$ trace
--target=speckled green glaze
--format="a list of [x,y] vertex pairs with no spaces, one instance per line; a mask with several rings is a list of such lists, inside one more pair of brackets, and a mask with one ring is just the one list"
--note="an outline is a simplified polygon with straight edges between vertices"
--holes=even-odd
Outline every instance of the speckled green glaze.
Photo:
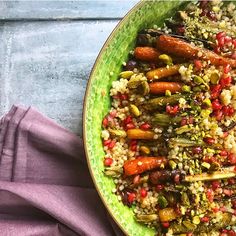
[[132,236],[150,236],[155,235],[155,230],[148,228],[143,225],[138,223],[134,220],[132,210],[125,206],[120,202],[118,200],[116,195],[112,194],[112,190],[115,186],[112,179],[103,175],[103,162],[104,154],[101,137],[101,123],[103,118],[110,108],[110,101],[109,92],[112,81],[116,80],[122,67],[122,62],[126,61],[129,51],[133,48],[138,31],[149,26],[150,27],[154,25],[162,25],[164,19],[171,16],[183,5],[181,1],[143,1],[131,10],[115,29],[105,44],[99,55],[92,71],[85,96],[83,124],[84,140],[86,154],[88,163],[93,180],[101,198],[112,216],[126,234]]

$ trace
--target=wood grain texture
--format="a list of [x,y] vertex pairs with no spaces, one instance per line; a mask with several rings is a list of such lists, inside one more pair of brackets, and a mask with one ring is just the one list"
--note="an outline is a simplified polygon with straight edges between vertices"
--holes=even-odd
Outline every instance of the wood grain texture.
[[118,22],[117,19],[122,17],[137,1],[128,1],[124,0],[110,1],[98,0],[100,1],[0,1],[0,37],[1,41],[0,48],[0,116],[8,111],[13,104],[18,104],[31,105],[63,126],[81,136],[82,134],[82,114],[84,93],[91,69],[100,50],[105,41]]
[[58,19],[60,20],[67,19],[119,19],[123,17],[129,9],[135,5],[139,0],[117,0],[113,1],[105,0],[93,0],[61,1],[57,1],[53,0],[49,1],[21,1],[1,1],[0,14],[0,19],[5,20],[26,20],[33,19],[37,20]]
[[116,21],[90,21],[54,22],[22,22],[6,23],[0,26],[0,37],[2,42],[0,45],[0,78],[1,82],[0,91],[0,116],[8,111],[12,104],[20,103],[27,105],[32,105],[48,116],[54,119],[62,125],[80,135],[82,134],[82,113],[83,99],[86,86],[90,71],[101,47],[108,36],[117,23]]

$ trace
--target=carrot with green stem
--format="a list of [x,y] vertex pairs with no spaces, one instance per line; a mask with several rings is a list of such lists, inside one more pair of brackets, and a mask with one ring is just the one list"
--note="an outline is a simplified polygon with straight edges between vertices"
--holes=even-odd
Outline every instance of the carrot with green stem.
[[157,80],[163,78],[164,78],[178,74],[179,74],[179,71],[180,65],[172,65],[174,66],[169,66],[155,69],[148,72],[147,73],[146,75],[149,80]]
[[153,131],[144,130],[140,129],[130,129],[128,130],[127,131],[127,137],[130,139],[153,139],[155,134]]
[[164,168],[167,163],[167,159],[164,157],[140,157],[134,160],[127,160],[124,164],[124,172],[126,176],[132,176],[130,175],[140,174],[146,171],[151,170],[157,168]]
[[177,82],[154,82],[149,84],[150,89],[150,93],[153,94],[163,94],[168,90],[172,93],[181,92],[182,88],[182,84]]
[[200,48],[196,46],[194,46],[180,39],[166,35],[161,35],[157,40],[157,49],[158,49],[166,53],[180,57],[192,59],[194,59],[198,58],[204,60],[208,60],[212,63],[211,64],[219,66],[220,65],[227,65],[227,64],[231,65],[231,67],[235,68],[236,66],[236,60],[228,58],[223,57],[209,50]]

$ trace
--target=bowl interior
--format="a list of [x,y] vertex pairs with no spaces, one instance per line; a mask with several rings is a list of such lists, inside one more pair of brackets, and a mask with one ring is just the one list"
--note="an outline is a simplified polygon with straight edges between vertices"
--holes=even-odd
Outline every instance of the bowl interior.
[[133,48],[138,30],[156,25],[161,26],[163,22],[167,17],[171,17],[178,10],[184,6],[187,2],[179,1],[154,1],[142,1],[132,9],[118,25],[107,40],[100,53],[93,68],[87,88],[84,106],[84,120],[83,129],[85,150],[90,171],[94,182],[99,194],[111,215],[126,234],[138,236],[155,235],[155,231],[143,225],[136,222],[133,217],[132,209],[130,209],[119,202],[116,195],[112,194],[112,190],[115,186],[112,179],[107,177],[103,173],[103,162],[104,154],[101,137],[101,123],[103,118],[109,110],[110,106],[110,99],[109,92],[112,82],[117,79],[122,67],[122,63],[127,60],[129,52]]

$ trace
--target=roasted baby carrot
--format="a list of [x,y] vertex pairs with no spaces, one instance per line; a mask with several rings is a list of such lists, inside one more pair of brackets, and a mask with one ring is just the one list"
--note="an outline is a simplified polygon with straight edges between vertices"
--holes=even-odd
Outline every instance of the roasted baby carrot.
[[127,135],[129,139],[153,139],[155,134],[153,131],[144,130],[140,129],[130,129],[127,131]]
[[128,176],[143,173],[143,172],[157,168],[164,167],[166,164],[167,163],[167,159],[164,157],[140,157],[134,160],[127,160],[124,164],[124,172],[126,176]]
[[216,66],[230,64],[232,68],[233,67],[236,67],[236,60],[223,57],[209,50],[200,48],[192,45],[180,39],[176,38],[166,35],[161,35],[157,40],[157,49],[162,50],[163,52],[171,54],[176,56],[181,57],[192,59],[197,58],[204,60],[208,60],[214,65],[218,65]]
[[180,92],[182,89],[182,85],[181,83],[173,82],[155,82],[150,84],[149,85],[150,89],[150,93],[155,94],[162,94],[166,92],[166,90],[168,90],[172,93]]
[[156,49],[152,47],[136,47],[134,51],[134,55],[136,59],[142,60],[145,61],[157,61],[160,54],[157,50],[158,49]]
[[149,71],[146,75],[149,80],[155,80],[178,74],[179,72],[180,65],[175,65],[173,66],[166,67],[160,68],[159,68]]

